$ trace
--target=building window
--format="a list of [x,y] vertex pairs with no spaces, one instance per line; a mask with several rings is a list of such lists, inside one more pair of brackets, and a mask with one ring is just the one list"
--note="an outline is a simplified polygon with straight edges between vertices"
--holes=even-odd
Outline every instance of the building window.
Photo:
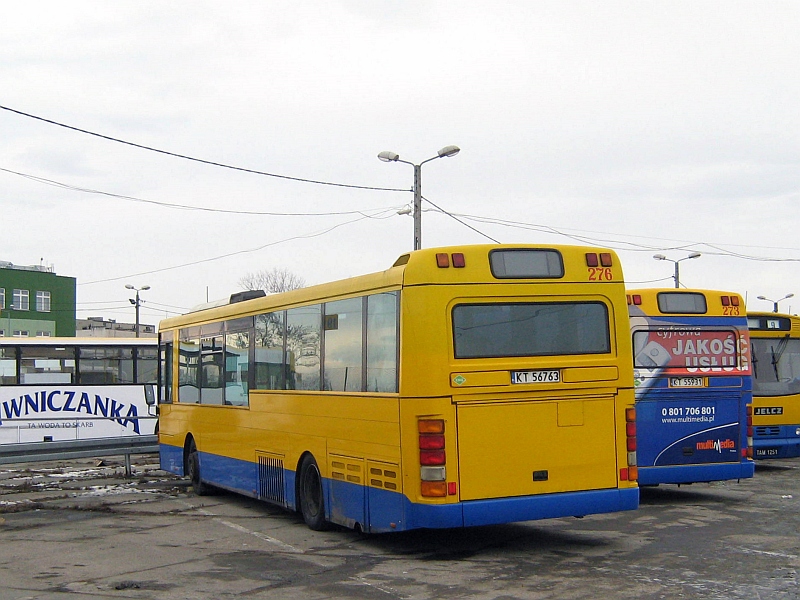
[[15,337],[29,337],[29,331],[25,330],[14,330],[13,335]]
[[36,335],[38,337],[51,337],[51,332],[47,331],[38,331]]
[[29,290],[15,289],[13,291],[12,308],[13,310],[24,311],[29,311]]
[[36,311],[41,312],[50,312],[51,308],[51,295],[49,291],[36,291]]
[[5,290],[4,288],[0,288],[0,309],[5,309]]

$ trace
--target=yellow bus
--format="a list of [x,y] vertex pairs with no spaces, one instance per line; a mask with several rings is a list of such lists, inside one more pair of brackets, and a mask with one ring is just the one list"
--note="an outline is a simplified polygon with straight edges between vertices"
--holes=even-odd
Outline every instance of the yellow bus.
[[625,290],[619,260],[611,250],[566,246],[478,245],[420,250],[403,255],[387,271],[243,301],[170,318],[160,323],[162,374],[160,417],[160,454],[162,469],[191,478],[197,494],[217,486],[299,511],[310,528],[321,529],[331,522],[366,532],[384,532],[423,528],[449,528],[636,509],[638,504],[633,376]]
[[794,315],[758,312],[747,312],[752,348],[753,378],[753,396],[754,452],[755,458],[789,458],[800,457],[800,318]]

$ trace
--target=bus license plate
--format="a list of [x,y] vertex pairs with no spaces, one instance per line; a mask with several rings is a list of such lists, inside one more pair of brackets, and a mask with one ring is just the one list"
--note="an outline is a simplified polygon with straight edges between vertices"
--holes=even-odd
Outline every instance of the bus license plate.
[[669,377],[669,387],[678,387],[682,388],[691,387],[706,387],[705,378],[701,377]]
[[763,449],[756,449],[754,454],[758,457],[763,457],[778,456],[779,452],[778,448],[767,448]]
[[560,370],[539,370],[537,371],[511,371],[511,380],[512,384],[554,383],[560,382]]

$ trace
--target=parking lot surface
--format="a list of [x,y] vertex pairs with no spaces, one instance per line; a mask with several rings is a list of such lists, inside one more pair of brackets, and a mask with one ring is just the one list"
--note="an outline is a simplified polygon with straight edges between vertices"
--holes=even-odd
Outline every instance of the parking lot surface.
[[642,488],[639,511],[458,530],[431,530],[369,536],[338,528],[323,532],[309,531],[296,514],[227,492],[198,498],[187,482],[158,470],[157,457],[134,457],[134,476],[126,480],[121,459],[16,465],[0,469],[0,599],[204,598],[341,599],[598,599],[736,599],[800,598],[800,459],[758,462],[754,479],[719,483]]

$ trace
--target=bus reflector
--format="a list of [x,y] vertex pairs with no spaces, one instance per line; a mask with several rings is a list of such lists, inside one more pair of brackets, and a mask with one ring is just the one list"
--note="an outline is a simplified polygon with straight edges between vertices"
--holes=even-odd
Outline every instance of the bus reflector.
[[596,267],[599,265],[598,256],[596,253],[586,253],[585,255],[586,259],[586,263],[588,267]]
[[452,253],[452,264],[454,268],[465,268],[465,257],[463,253]]
[[599,257],[601,266],[606,267],[611,267],[612,265],[612,257],[610,253],[600,253]]
[[457,483],[455,482],[449,482],[448,485],[448,495],[456,495],[457,493]]
[[437,253],[436,256],[437,266],[440,268],[445,268],[449,267],[449,258],[447,253]]
[[421,495],[425,497],[447,497],[447,483],[442,481],[421,481]]

